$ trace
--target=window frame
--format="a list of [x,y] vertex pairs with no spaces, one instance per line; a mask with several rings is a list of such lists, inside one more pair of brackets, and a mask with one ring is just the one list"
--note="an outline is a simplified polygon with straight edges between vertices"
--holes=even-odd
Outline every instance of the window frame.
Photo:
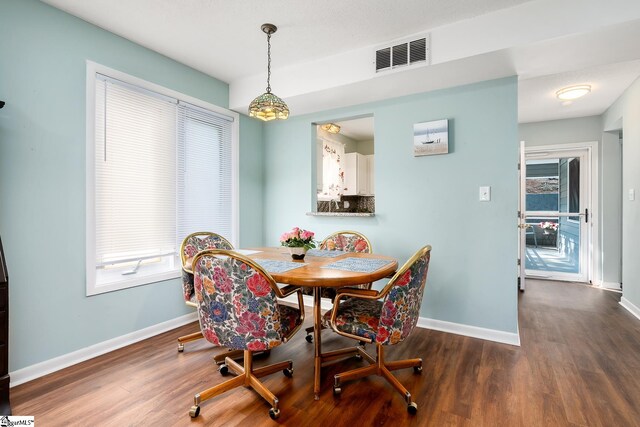
[[86,133],[85,137],[86,157],[85,178],[86,208],[85,215],[86,245],[85,249],[86,265],[86,296],[90,296],[149,284],[177,278],[181,275],[179,261],[173,269],[141,277],[126,277],[115,283],[100,285],[96,283],[96,268],[95,251],[96,243],[95,176],[95,82],[96,74],[101,74],[120,81],[176,99],[234,119],[231,123],[231,141],[232,145],[231,162],[232,204],[231,208],[232,224],[232,235],[229,240],[237,248],[239,240],[239,114],[232,111],[162,86],[91,61],[86,60]]

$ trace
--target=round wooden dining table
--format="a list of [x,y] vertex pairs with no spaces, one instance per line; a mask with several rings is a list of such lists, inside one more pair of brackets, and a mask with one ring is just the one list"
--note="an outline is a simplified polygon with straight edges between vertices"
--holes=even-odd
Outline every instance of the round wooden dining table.
[[[314,256],[308,253],[302,261],[293,261],[287,249],[280,246],[280,248],[256,248],[257,253],[247,255],[259,263],[263,259],[304,263],[305,266],[281,272],[269,272],[276,282],[284,284],[309,287],[313,289],[314,353],[314,399],[319,400],[322,363],[358,353],[357,347],[347,348],[326,353],[322,353],[321,344],[322,317],[321,306],[321,288],[340,288],[374,282],[381,279],[392,276],[398,268],[398,263],[396,259],[388,256],[364,253],[354,253],[346,252],[336,257]],[[322,267],[348,258],[363,258],[387,261],[388,262],[376,270],[371,272],[353,271]]]

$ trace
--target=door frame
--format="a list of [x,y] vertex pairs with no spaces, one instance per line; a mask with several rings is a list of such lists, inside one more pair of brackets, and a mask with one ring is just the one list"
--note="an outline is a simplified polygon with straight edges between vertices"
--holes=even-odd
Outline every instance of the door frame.
[[[587,283],[600,285],[601,271],[600,265],[601,261],[599,234],[600,229],[599,210],[599,141],[587,141],[589,142],[528,146],[525,141],[524,150],[524,156],[526,160],[526,154],[545,153],[558,153],[558,157],[561,157],[563,152],[578,150],[586,150],[588,159],[587,181],[585,184],[588,202],[586,208],[589,209],[589,220],[586,232],[586,260],[585,271]],[[556,278],[549,278],[552,280],[573,280],[560,277]],[[520,186],[520,191],[527,191],[522,186],[523,184],[521,179]],[[526,176],[526,161],[522,171]],[[522,239],[523,233],[519,233],[519,238]],[[520,262],[524,265],[524,258]],[[521,240],[519,244],[525,243]]]

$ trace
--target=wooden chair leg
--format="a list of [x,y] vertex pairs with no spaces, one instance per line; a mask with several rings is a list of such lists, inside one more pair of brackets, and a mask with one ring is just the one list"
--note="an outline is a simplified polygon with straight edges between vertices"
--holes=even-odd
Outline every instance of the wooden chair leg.
[[263,367],[255,369],[252,372],[256,378],[260,378],[264,376],[269,375],[275,372],[287,369],[292,370],[293,362],[290,360],[285,361]]
[[334,394],[341,394],[341,384],[345,382],[350,381],[372,375],[379,375],[388,381],[404,398],[408,406],[408,410],[411,414],[415,414],[417,410],[417,404],[411,400],[411,395],[408,391],[393,374],[391,371],[394,370],[413,367],[419,373],[422,369],[422,359],[419,358],[388,362],[385,361],[384,354],[384,348],[380,344],[376,344],[377,356],[375,361],[370,357],[366,359],[372,364],[364,367],[337,374],[334,377]]
[[368,366],[359,368],[345,372],[334,375],[334,387],[338,387],[344,382],[351,381],[371,375],[377,374],[377,365],[370,365]]
[[223,393],[239,386],[244,385],[244,376],[237,376],[197,394],[194,397],[194,404],[198,405],[203,402]]
[[411,404],[411,395],[408,391],[387,368],[383,368],[380,373],[382,377],[386,379],[405,399],[407,404]]
[[274,410],[279,412],[278,407],[279,402],[277,397],[269,390],[264,385],[256,376],[250,375],[249,377],[250,385],[262,398],[271,403]]
[[219,365],[225,363],[225,359],[228,357],[234,360],[241,360],[243,357],[243,350],[228,350],[221,353],[215,355],[213,358],[216,364]]
[[205,401],[240,386],[248,386],[255,390],[259,395],[270,403],[272,407],[269,411],[269,415],[274,419],[278,417],[280,412],[278,408],[278,399],[258,378],[275,372],[279,370],[284,370],[287,377],[291,377],[292,373],[292,361],[288,360],[271,365],[259,368],[254,370],[252,359],[253,354],[249,351],[242,351],[244,358],[244,366],[241,366],[228,356],[224,362],[237,376],[197,394],[194,397],[194,404],[189,412],[191,417],[194,418],[198,416],[200,412],[200,404]]
[[178,338],[178,350],[179,352],[183,352],[184,348],[184,343],[202,339],[204,338],[202,332],[197,332],[195,333],[189,334]]
[[227,367],[229,369],[237,375],[243,375],[244,373],[244,368],[234,360],[228,357],[225,360],[225,364]]
[[399,369],[412,368],[410,367],[417,368],[415,367],[422,368],[422,358],[417,358],[415,359],[411,359],[396,361],[388,362],[384,363],[386,368],[391,371]]

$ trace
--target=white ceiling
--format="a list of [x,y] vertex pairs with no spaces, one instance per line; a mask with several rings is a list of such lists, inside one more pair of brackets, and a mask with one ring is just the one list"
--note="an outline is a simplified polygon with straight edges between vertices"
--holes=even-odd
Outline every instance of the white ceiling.
[[355,141],[369,141],[374,139],[374,117],[364,117],[360,118],[333,122],[341,127],[340,134],[346,136]]
[[82,19],[229,83],[238,78],[252,75],[266,67],[266,37],[259,27],[266,22],[275,24],[279,30],[272,37],[273,67],[288,66],[383,42],[525,2],[530,0],[405,0],[398,2],[383,0],[329,0],[317,1],[283,0],[270,1],[258,0],[129,0],[125,1],[103,0],[42,0],[47,3]]
[[[252,0],[127,0],[41,0],[46,3],[208,74],[230,84],[230,108],[243,113],[251,99],[263,91],[266,84],[266,36],[259,30],[262,23],[271,22],[280,28],[272,38],[272,89],[288,103],[295,115],[513,75],[519,75],[519,121],[528,122],[600,114],[640,75],[640,3],[636,0],[426,0],[389,1],[385,0],[330,0],[318,1],[282,0],[271,2]],[[431,33],[431,66],[377,74],[371,71],[371,54],[378,45],[425,32]],[[593,84],[592,93],[568,106],[562,106],[553,94],[561,87],[577,83]]]

